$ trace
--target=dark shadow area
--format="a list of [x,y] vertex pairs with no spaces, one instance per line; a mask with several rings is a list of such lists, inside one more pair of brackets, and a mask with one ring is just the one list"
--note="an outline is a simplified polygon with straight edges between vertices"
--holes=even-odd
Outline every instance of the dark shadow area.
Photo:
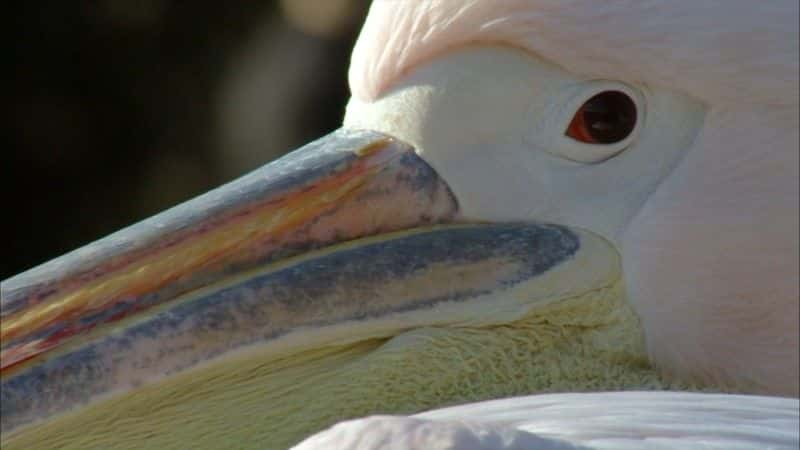
[[2,153],[5,237],[0,280],[18,273],[208,190],[339,126],[348,94],[346,75],[350,52],[369,4],[360,0],[209,1],[131,0],[80,1],[18,2],[4,11],[11,30],[12,75],[6,100],[9,140]]

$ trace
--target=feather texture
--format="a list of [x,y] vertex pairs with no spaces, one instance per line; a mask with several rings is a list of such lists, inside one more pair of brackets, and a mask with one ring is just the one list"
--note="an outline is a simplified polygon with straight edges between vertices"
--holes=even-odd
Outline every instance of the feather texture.
[[413,1],[375,0],[353,53],[349,75],[352,94],[364,100],[377,98],[400,77],[418,65],[452,48],[475,42],[501,43],[525,49],[554,62],[575,73],[602,78],[621,79],[626,82],[652,84],[694,96],[712,104],[737,101],[744,96],[753,102],[776,106],[797,103],[798,39],[798,1],[786,0],[755,4],[746,0],[720,0],[697,2],[690,0],[661,1],[613,0],[599,3],[586,0],[427,0]]
[[665,392],[617,392],[611,393],[541,395],[470,404],[437,410],[410,417],[378,416],[341,423],[300,443],[295,450],[315,450],[325,448],[345,450],[399,450],[434,449],[439,450],[584,449],[726,449],[796,449],[800,443],[798,435],[800,405],[796,399],[750,396]]
[[[583,0],[433,0],[409,1],[375,0],[355,49],[349,76],[354,98],[367,102],[386,95],[411,72],[456,48],[474,44],[502,44],[522,49],[582,77],[614,80],[651,90],[674,92],[698,100],[706,109],[705,119],[694,142],[619,235],[629,297],[644,325],[650,357],[664,374],[681,380],[711,384],[739,392],[798,396],[800,285],[799,191],[798,76],[800,54],[797,0],[783,0],[760,3],[743,0],[692,1],[613,0],[600,3]],[[679,124],[687,117],[665,117],[659,125]]]

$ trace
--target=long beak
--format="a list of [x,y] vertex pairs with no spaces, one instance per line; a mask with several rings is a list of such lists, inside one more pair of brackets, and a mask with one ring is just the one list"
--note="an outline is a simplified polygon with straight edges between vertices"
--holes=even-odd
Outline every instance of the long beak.
[[443,180],[410,147],[377,132],[340,130],[229,184],[2,283],[2,432],[7,432],[198,367],[241,349],[269,345],[273,356],[321,346],[395,335],[402,330],[434,324],[477,326],[510,322],[524,315],[534,301],[553,300],[606,285],[619,274],[615,250],[599,236],[559,226],[535,224],[453,224],[460,220],[457,201]]
[[181,294],[215,282],[234,273],[300,253],[350,239],[428,224],[453,221],[459,208],[444,181],[406,145],[379,133],[340,130],[230,183],[144,221],[3,282],[0,339],[3,343],[0,368],[5,369],[68,341],[71,336],[107,322],[116,321],[136,311],[156,306]]

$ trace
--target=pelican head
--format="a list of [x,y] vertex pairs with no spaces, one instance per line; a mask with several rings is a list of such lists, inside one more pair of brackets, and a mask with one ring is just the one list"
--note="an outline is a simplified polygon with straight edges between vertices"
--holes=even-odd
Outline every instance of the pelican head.
[[2,448],[185,448],[285,447],[339,420],[375,413],[409,413],[446,405],[530,393],[638,389],[690,389],[797,396],[798,392],[798,2],[609,2],[496,0],[407,2],[375,0],[355,49],[349,74],[352,93],[343,128],[218,189],[6,281],[2,284]]

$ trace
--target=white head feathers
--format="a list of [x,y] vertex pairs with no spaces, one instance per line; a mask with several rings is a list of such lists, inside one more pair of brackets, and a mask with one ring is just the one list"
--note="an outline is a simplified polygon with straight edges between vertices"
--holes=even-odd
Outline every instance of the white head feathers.
[[[617,0],[599,3],[585,0],[423,0],[375,0],[354,51],[349,75],[352,93],[363,100],[375,99],[398,78],[416,66],[452,48],[476,42],[505,44],[530,51],[575,73],[616,80],[624,73],[626,82],[657,84],[713,104],[744,97],[763,104],[776,105],[797,104],[798,90],[798,2],[778,1],[755,4],[746,0],[697,2],[692,0],[656,1]],[[753,80],[763,81],[754,86]]]
[[798,177],[798,4],[796,0],[761,2],[738,0],[699,2],[693,0],[657,1],[616,0],[600,2],[560,0],[375,0],[354,52],[349,76],[354,98],[366,104],[387,94],[394,85],[414,71],[451,50],[474,44],[502,44],[522,49],[582,77],[607,79],[680,94],[699,101],[707,109],[697,136],[670,174],[658,185],[619,236],[630,296],[644,323],[651,357],[667,374],[733,386],[741,391],[798,395],[798,252]]

